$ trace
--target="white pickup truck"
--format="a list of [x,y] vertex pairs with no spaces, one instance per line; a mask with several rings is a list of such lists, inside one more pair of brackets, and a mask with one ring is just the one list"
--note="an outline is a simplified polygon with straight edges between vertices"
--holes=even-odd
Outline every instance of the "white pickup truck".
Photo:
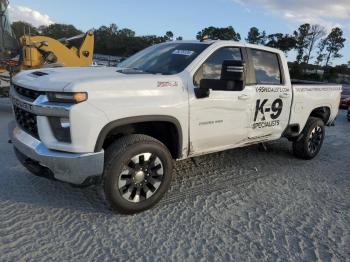
[[151,207],[157,203],[170,186],[174,161],[210,153],[279,139],[283,136],[293,143],[294,155],[304,159],[312,159],[319,153],[325,134],[325,126],[332,124],[337,116],[342,86],[309,84],[292,85],[284,53],[276,49],[227,41],[177,41],[152,46],[127,59],[116,68],[64,68],[32,70],[21,73],[14,78],[10,93],[16,120],[9,127],[9,133],[18,159],[34,174],[78,185],[102,184],[106,198],[113,208],[124,213],[136,213]]

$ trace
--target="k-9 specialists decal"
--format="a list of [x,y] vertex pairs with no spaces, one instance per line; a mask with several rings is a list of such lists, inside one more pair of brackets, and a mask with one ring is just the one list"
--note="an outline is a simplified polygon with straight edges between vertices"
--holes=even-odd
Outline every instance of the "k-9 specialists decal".
[[281,125],[280,124],[280,120],[278,120],[283,110],[283,103],[282,99],[278,99],[274,100],[271,106],[272,107],[265,106],[267,105],[269,100],[267,99],[260,99],[256,101],[256,107],[255,111],[253,129],[260,128],[258,129],[277,126]]

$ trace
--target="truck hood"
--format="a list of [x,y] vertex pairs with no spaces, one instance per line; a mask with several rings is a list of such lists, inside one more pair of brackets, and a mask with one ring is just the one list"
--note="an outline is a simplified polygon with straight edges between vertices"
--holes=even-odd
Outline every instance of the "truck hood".
[[13,80],[13,84],[39,91],[69,92],[78,91],[89,91],[93,86],[93,89],[100,88],[102,90],[108,87],[112,87],[115,88],[122,85],[116,85],[117,83],[122,83],[130,88],[130,84],[139,86],[139,81],[148,82],[147,80],[153,80],[152,82],[157,83],[157,81],[162,81],[166,79],[172,79],[175,77],[169,76],[147,74],[128,74],[118,73],[116,68],[100,67],[83,67],[79,68],[60,68],[40,69],[24,71],[16,75]]

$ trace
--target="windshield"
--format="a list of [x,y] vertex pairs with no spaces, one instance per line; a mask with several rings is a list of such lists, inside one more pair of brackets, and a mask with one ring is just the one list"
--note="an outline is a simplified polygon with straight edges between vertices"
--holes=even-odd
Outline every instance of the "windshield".
[[132,56],[123,62],[118,65],[119,71],[123,73],[137,71],[147,73],[157,74],[170,75],[176,74],[181,72],[201,53],[210,45],[206,43],[166,43],[152,46]]

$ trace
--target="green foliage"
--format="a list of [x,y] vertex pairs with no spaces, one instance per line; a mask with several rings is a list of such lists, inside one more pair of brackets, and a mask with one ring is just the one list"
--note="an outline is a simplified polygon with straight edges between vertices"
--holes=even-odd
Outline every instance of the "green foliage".
[[174,35],[172,31],[167,31],[165,35],[166,36],[164,36],[166,41],[173,41],[173,39]]
[[206,38],[214,40],[229,40],[240,41],[241,37],[239,33],[236,33],[236,32],[232,26],[229,26],[225,28],[211,27],[204,28],[204,29],[197,33],[197,36],[196,36],[198,40],[202,40]]
[[336,58],[341,58],[342,56],[339,52],[344,46],[344,44],[346,40],[343,36],[343,30],[338,27],[332,29],[332,30],[324,41],[325,47],[326,52],[327,50],[326,62],[325,66],[327,67],[329,63],[331,58],[335,59]]
[[52,24],[48,26],[40,26],[38,29],[41,35],[47,36],[56,39],[67,38],[75,36],[84,33],[80,30],[79,30],[72,25],[62,24]]
[[295,48],[296,44],[296,41],[294,37],[287,34],[278,33],[276,34],[272,34],[267,36],[267,41],[266,45],[270,47],[279,49],[285,52],[286,53],[291,50]]
[[170,31],[166,32],[165,36],[146,35],[148,36],[136,36],[135,32],[129,29],[119,29],[116,24],[111,24],[109,27],[103,26],[95,30],[95,52],[100,54],[120,56],[127,57],[149,46],[160,43],[173,40],[174,34]]
[[30,24],[25,22],[19,21],[12,23],[12,28],[17,39],[18,39],[25,34],[24,33],[28,34],[30,31],[31,35],[39,35],[38,29],[33,26]]
[[261,34],[258,28],[254,27],[252,27],[248,33],[248,37],[247,35],[246,41],[251,44],[265,45],[266,44],[267,36],[266,38],[266,33],[264,30]]
[[304,55],[306,49],[308,48],[309,44],[309,39],[311,27],[311,25],[307,23],[302,25],[297,29],[299,30],[294,31],[295,44],[295,48],[297,52],[297,55],[296,60],[299,64],[302,60],[307,60],[307,59]]
[[311,25],[311,27],[307,40],[308,45],[307,50],[307,55],[304,56],[304,62],[307,64],[309,64],[310,59],[312,59],[312,53],[316,44],[321,38],[325,36],[326,32],[324,27],[319,25]]

